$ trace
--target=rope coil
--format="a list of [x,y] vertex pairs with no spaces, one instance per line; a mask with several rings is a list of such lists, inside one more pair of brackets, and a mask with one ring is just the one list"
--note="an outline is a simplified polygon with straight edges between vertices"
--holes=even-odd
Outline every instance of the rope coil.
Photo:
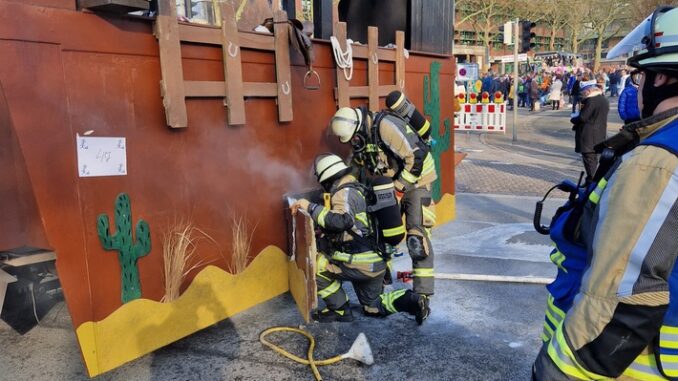
[[346,39],[346,51],[342,51],[340,44],[338,40],[335,36],[330,36],[330,40],[332,45],[335,61],[338,67],[342,69],[344,73],[346,80],[350,81],[352,77],[353,71],[352,45],[353,41],[350,39]]

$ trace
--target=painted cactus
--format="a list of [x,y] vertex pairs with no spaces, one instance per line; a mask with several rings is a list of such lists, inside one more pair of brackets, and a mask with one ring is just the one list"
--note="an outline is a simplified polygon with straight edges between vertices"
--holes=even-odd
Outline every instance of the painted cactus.
[[445,130],[441,136],[440,121],[440,99],[439,76],[441,64],[435,61],[431,63],[430,72],[430,76],[424,76],[424,114],[431,116],[431,136],[433,140],[432,147],[432,154],[434,158],[436,170],[438,171],[438,179],[433,183],[432,190],[432,197],[435,202],[439,201],[442,197],[441,182],[441,155],[450,148],[451,136],[451,125],[450,120],[446,118],[444,122]]
[[136,242],[133,242],[131,208],[129,196],[123,192],[116,197],[115,208],[115,225],[116,231],[114,235],[110,235],[109,224],[109,217],[105,214],[99,214],[97,222],[97,229],[100,240],[105,250],[117,250],[121,269],[121,300],[125,303],[141,297],[141,290],[137,265],[137,259],[150,253],[151,244],[149,224],[143,220],[139,220],[136,226]]

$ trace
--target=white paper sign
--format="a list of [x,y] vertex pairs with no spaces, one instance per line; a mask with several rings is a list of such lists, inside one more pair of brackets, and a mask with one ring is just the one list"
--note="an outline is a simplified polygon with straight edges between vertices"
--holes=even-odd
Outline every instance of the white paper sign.
[[467,124],[468,124],[475,128],[476,127],[482,125],[482,114],[476,113],[471,113],[467,115],[468,120]]
[[122,137],[98,137],[82,136],[76,135],[78,166],[79,177],[113,176],[127,175],[126,152],[126,138]]

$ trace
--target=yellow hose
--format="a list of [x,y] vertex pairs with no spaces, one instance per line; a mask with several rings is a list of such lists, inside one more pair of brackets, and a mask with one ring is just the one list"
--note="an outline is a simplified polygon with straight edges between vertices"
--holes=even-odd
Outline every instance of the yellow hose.
[[[315,341],[313,336],[304,330],[290,327],[273,327],[263,331],[259,338],[261,343],[288,358],[299,363],[310,366],[317,381],[322,381],[322,378],[316,366],[321,366],[333,364],[339,362],[344,358],[342,354],[325,360],[314,360],[313,353],[315,346]],[[294,332],[303,335],[308,339],[310,344],[308,350],[307,359],[298,357],[290,353],[278,346],[266,340],[264,337],[273,332]]]

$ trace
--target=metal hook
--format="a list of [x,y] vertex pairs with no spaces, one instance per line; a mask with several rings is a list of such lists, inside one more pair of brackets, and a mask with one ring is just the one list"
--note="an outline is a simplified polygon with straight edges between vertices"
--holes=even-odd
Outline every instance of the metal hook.
[[404,79],[401,79],[400,82],[400,88],[401,90],[404,89],[405,82]]
[[378,56],[376,52],[374,54],[373,52],[372,59],[373,63],[376,64],[378,63]]
[[284,81],[286,82],[282,84],[282,90],[283,94],[288,95],[290,92],[290,87],[288,81]]
[[[233,58],[235,58],[237,56],[239,48],[236,44],[235,46],[231,41],[229,41],[228,50],[228,54]],[[233,48],[235,49],[232,49]]]

